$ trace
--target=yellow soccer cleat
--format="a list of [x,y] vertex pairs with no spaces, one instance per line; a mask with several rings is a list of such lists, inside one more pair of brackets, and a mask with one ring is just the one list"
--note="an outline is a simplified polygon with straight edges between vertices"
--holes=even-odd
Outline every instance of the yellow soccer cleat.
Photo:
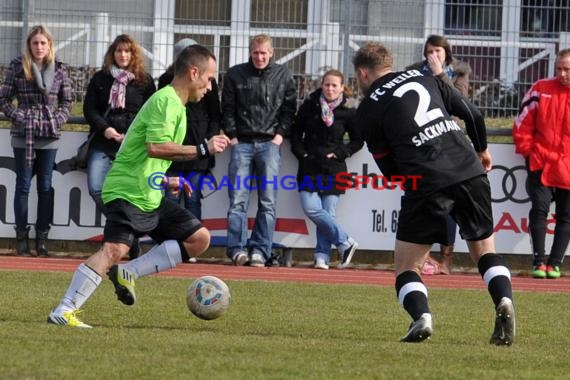
[[53,324],[63,326],[75,327],[82,328],[92,328],[92,326],[88,325],[77,318],[77,314],[79,314],[82,312],[79,310],[73,310],[65,311],[60,314],[56,314],[54,309],[47,318],[47,322]]

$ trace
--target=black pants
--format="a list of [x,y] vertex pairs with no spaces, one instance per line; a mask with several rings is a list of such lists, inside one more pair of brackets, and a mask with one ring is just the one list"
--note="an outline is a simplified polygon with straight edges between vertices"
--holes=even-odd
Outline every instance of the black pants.
[[549,265],[558,266],[562,263],[566,249],[570,240],[570,191],[564,189],[548,187],[544,186],[541,181],[542,170],[532,172],[528,170],[527,185],[527,189],[532,203],[529,215],[529,230],[533,253],[533,265],[538,265],[545,262],[545,241],[547,230],[547,220],[551,203],[555,202],[556,225],[554,231],[554,238],[547,264]]

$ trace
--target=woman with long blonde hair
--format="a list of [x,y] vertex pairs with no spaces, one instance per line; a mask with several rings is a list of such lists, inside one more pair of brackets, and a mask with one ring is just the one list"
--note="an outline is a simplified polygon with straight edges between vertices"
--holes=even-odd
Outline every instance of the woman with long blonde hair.
[[14,206],[16,236],[17,240],[16,249],[18,255],[31,256],[28,240],[30,228],[28,224],[28,198],[32,176],[36,174],[38,199],[37,208],[37,218],[35,226],[37,256],[48,257],[47,238],[52,221],[53,207],[52,175],[62,127],[69,117],[72,101],[71,86],[67,70],[63,63],[56,59],[53,37],[44,24],[32,27],[27,37],[25,47],[22,55],[12,60],[5,74],[5,79],[0,88],[0,109],[11,121],[11,143],[14,152],[16,179]]

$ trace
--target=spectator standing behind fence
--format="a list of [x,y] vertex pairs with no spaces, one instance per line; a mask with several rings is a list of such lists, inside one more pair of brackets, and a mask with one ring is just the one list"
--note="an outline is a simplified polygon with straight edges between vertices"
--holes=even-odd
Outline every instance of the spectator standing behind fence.
[[[534,83],[523,99],[520,113],[513,126],[513,138],[517,153],[521,154],[525,159],[528,174],[527,181],[527,188],[531,201],[531,207],[529,213],[529,227],[533,256],[532,276],[536,278],[559,278],[561,274],[560,270],[570,238],[570,159],[568,153],[568,141],[570,137],[570,49],[564,49],[557,54],[555,65],[556,77],[540,80]],[[554,200],[555,206],[556,222],[551,250],[547,260],[545,254],[545,241],[547,229],[547,222],[550,206]]]
[[[347,172],[346,159],[362,148],[363,142],[355,126],[355,110],[347,106],[347,101],[351,94],[349,88],[344,86],[344,75],[337,70],[329,70],[323,75],[320,88],[310,94],[299,109],[291,133],[292,152],[299,161],[297,180],[301,202],[304,212],[316,225],[315,269],[328,269],[331,259],[331,245],[335,245],[340,253],[339,268],[347,267],[358,245],[356,241],[347,234],[335,219],[337,202],[344,192],[336,178],[338,174]],[[345,136],[348,132],[348,142],[345,144]]]
[[[425,75],[433,75],[439,77],[444,82],[457,89],[464,97],[468,97],[469,85],[469,77],[471,70],[468,64],[460,61],[453,57],[450,44],[445,37],[438,35],[430,35],[427,39],[424,46],[423,55],[425,59],[406,68],[407,70],[412,69],[417,69]],[[449,274],[451,269],[457,225],[452,218],[448,218],[448,223],[449,245],[440,245],[440,250],[442,257],[441,263],[429,256],[424,265],[423,270],[423,274]]]
[[[53,215],[54,199],[52,187],[52,175],[62,126],[68,119],[72,103],[71,85],[66,67],[56,58],[53,38],[46,26],[38,25],[32,28],[27,37],[23,55],[11,61],[5,73],[5,78],[0,90],[0,109],[11,121],[11,144],[13,148],[15,161],[16,181],[14,204],[17,255],[30,256],[28,216],[28,199],[32,176],[36,175],[37,199],[37,217],[35,227],[37,256],[48,257],[47,241]],[[17,104],[13,104],[14,97]]]
[[[220,132],[221,116],[218,84],[213,80],[211,84],[213,89],[207,93],[202,100],[196,103],[190,102],[186,103],[187,125],[187,130],[183,145],[198,145]],[[166,191],[166,197],[177,202],[183,199],[185,208],[200,220],[202,219],[201,200],[203,196],[201,180],[204,176],[209,175],[215,163],[215,159],[213,155],[207,158],[185,161],[174,161],[167,172],[168,176],[182,176],[191,183],[193,192],[189,195],[184,192],[176,193],[171,190]],[[159,89],[169,85],[173,78],[174,68],[172,64],[159,78],[158,85]],[[185,48],[196,44],[196,41],[189,38],[184,38],[176,43],[174,47],[174,59]],[[205,186],[212,183],[208,181]]]
[[[47,321],[57,325],[84,328],[92,327],[77,318],[78,310],[94,293],[102,281],[102,276],[106,273],[114,285],[118,299],[127,306],[136,303],[135,279],[172,269],[180,263],[204,252],[209,247],[210,233],[190,212],[179,205],[165,199],[162,192],[163,187],[180,188],[178,177],[167,178],[159,174],[165,172],[173,160],[191,159],[221,152],[229,145],[229,138],[220,134],[197,146],[182,145],[186,131],[186,102],[191,101],[198,102],[211,88],[211,83],[216,73],[216,60],[214,55],[204,47],[196,45],[184,49],[176,60],[175,77],[171,85],[159,90],[143,105],[128,131],[104,183],[102,196],[107,212],[103,246],[76,269],[66,292],[59,304],[49,315]],[[147,233],[157,244],[145,254],[124,264],[118,264],[127,254],[136,237]],[[190,191],[189,186],[182,183],[184,191]]]
[[[292,124],[296,110],[296,89],[292,74],[288,68],[273,61],[274,51],[271,36],[262,34],[253,37],[250,43],[250,58],[248,62],[236,65],[229,69],[224,79],[222,94],[223,129],[231,141],[231,156],[228,169],[229,182],[234,185],[229,187],[228,233],[227,254],[236,265],[243,265],[249,262],[251,266],[262,267],[271,256],[273,236],[276,220],[276,209],[278,178],[281,158],[280,147]],[[257,177],[258,208],[248,248],[247,238],[248,232],[248,210],[250,194],[247,184],[241,182],[247,177],[253,175]]]
[[[396,278],[395,284],[398,300],[413,320],[407,332],[401,340],[405,342],[420,342],[430,337],[433,331],[432,318],[428,302],[428,292],[421,276],[421,268],[434,243],[447,244],[446,220],[450,214],[458,224],[462,238],[466,240],[470,254],[487,286],[495,307],[496,323],[489,343],[497,345],[512,345],[515,335],[515,320],[510,272],[503,257],[495,253],[494,232],[490,185],[486,174],[492,167],[492,159],[487,147],[485,121],[477,108],[439,78],[414,71],[392,72],[393,57],[385,47],[376,43],[366,43],[357,52],[353,59],[356,76],[365,96],[357,109],[357,119],[368,148],[383,175],[420,176],[415,187],[407,181],[398,219],[394,257]],[[450,115],[454,115],[465,121],[470,142]]]
[[[83,110],[84,116],[90,126],[90,134],[95,134],[90,144],[87,160],[87,177],[89,193],[95,202],[99,211],[105,214],[106,211],[101,196],[103,183],[108,172],[127,131],[132,121],[141,107],[156,90],[152,77],[146,72],[141,49],[137,42],[129,35],[123,34],[116,37],[105,54],[102,68],[94,74],[89,83],[84,101]],[[132,247],[130,254],[131,258],[138,256],[140,249],[137,241]]]

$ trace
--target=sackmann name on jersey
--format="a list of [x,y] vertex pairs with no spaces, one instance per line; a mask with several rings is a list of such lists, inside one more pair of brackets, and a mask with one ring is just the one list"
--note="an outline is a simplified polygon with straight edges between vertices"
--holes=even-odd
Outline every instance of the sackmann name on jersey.
[[425,127],[423,131],[419,132],[419,133],[411,139],[414,145],[418,147],[422,145],[426,142],[441,135],[450,131],[461,131],[461,129],[455,121],[451,120],[443,120],[437,123],[437,124]]

